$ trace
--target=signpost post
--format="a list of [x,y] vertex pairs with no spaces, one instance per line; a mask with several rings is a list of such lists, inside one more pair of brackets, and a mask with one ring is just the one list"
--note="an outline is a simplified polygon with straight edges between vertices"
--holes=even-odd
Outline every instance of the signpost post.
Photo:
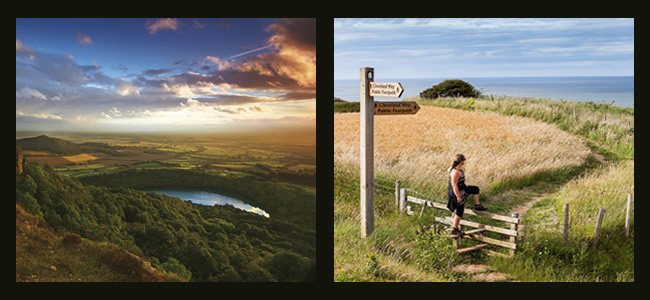
[[419,111],[420,107],[416,102],[402,102],[398,101],[390,102],[374,102],[374,96],[399,98],[402,94],[404,90],[399,82],[392,83],[374,82],[374,68],[370,67],[365,67],[360,69],[360,201],[361,223],[361,235],[363,239],[374,231],[374,192],[375,188],[374,177],[374,158],[373,145],[374,115],[384,115],[415,114]]
[[364,238],[373,232],[374,228],[374,171],[373,148],[373,133],[374,97],[370,96],[369,91],[369,87],[374,79],[374,68],[369,67],[361,68],[360,77],[360,189],[361,228],[361,236]]

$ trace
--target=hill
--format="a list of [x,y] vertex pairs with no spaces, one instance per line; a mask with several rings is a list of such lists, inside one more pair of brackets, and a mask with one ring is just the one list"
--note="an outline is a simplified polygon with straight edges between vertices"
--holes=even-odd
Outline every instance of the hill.
[[[186,280],[199,281],[300,281],[313,280],[315,267],[315,228],[272,217],[267,218],[228,206],[205,206],[183,201],[177,198],[120,187],[105,187],[86,185],[75,179],[58,174],[50,166],[29,162],[16,179],[17,222],[27,222],[29,229],[17,226],[17,261],[21,266],[17,271],[17,280],[28,280],[37,268],[41,272],[44,264],[52,264],[58,271],[62,266],[74,266],[73,262],[63,259],[71,254],[60,242],[71,233],[79,235],[82,247],[74,260],[86,265],[91,274],[100,273],[108,267],[129,265],[123,273],[140,276],[142,272],[128,271],[141,265],[134,258],[150,262],[156,269],[177,274]],[[117,275],[110,277],[86,277],[86,280],[129,280]],[[34,229],[34,224],[47,229],[31,236],[27,230]],[[316,198],[305,194],[295,194],[304,202]],[[59,266],[51,263],[61,250]],[[23,258],[20,254],[26,249],[34,254]],[[148,281],[150,277],[134,277],[138,281]],[[53,280],[63,280],[63,277],[49,278]],[[24,245],[25,249],[18,250],[19,245]],[[65,267],[67,271],[78,267]]]
[[[634,178],[634,110],[596,104],[522,98],[458,98],[425,100],[415,97],[404,101],[416,101],[423,107],[416,116],[375,117],[375,231],[365,239],[359,239],[359,118],[358,114],[335,114],[334,227],[334,281],[478,281],[453,267],[465,264],[486,264],[491,271],[507,273],[510,280],[527,281],[634,281],[634,221],[633,204],[628,237],[624,229],[627,194],[633,194]],[[445,172],[454,153],[464,153],[468,158],[466,170],[468,181],[481,187],[480,200],[494,213],[505,215],[525,207],[520,226],[521,236],[517,238],[517,249],[513,258],[489,257],[477,251],[455,256],[444,233],[429,237],[417,231],[423,226],[435,223],[434,217],[448,216],[448,212],[413,207],[414,217],[398,213],[395,208],[395,180],[401,180],[401,187],[418,197],[439,202],[446,197],[447,176]],[[607,210],[601,226],[598,248],[593,246],[597,214],[600,208]],[[567,242],[563,241],[564,204],[570,205],[570,226]]]
[[54,154],[65,155],[74,155],[89,152],[100,152],[112,155],[123,155],[118,152],[118,148],[102,143],[88,143],[78,144],[68,141],[43,135],[39,135],[41,136],[20,139],[16,141],[16,145],[24,150],[41,151],[47,151]]
[[38,217],[26,211],[22,206],[17,204],[16,209],[16,281],[39,282],[67,281],[98,282],[135,282],[186,281],[172,273],[162,272],[152,267],[150,262],[145,261],[112,243],[104,242],[97,242],[69,233],[59,233],[41,223]]
[[360,110],[360,103],[358,102],[349,102],[339,98],[334,97],[334,112],[337,113],[355,112],[359,112]]

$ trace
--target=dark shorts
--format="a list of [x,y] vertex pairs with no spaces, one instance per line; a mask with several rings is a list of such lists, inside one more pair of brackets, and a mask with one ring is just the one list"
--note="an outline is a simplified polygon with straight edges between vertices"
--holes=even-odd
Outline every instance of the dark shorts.
[[480,192],[480,190],[478,186],[473,186],[469,185],[471,186],[466,186],[466,190],[467,194],[474,194],[478,195]]
[[448,208],[453,212],[455,211],[457,216],[462,217],[464,213],[464,206],[467,201],[468,195],[475,195],[473,194],[479,195],[480,191],[479,187],[475,186],[468,186],[464,185],[464,187],[460,190],[461,196],[464,200],[460,205],[456,200],[455,194],[451,193],[448,202]]

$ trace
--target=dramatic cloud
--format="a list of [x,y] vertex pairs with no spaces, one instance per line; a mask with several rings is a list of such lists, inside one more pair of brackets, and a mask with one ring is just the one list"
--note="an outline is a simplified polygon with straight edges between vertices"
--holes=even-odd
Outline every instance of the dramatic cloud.
[[[315,88],[316,84],[316,32],[315,19],[285,19],[269,26],[266,30],[273,33],[267,41],[267,45],[245,52],[233,55],[227,59],[223,59],[213,56],[206,56],[207,60],[217,65],[219,74],[224,81],[241,87],[252,88],[277,88],[282,89]],[[269,48],[276,50],[248,57],[241,63],[237,64],[230,61],[230,59],[254,52],[262,50]]]
[[168,19],[160,19],[156,21],[149,20],[144,24],[146,25],[148,29],[150,34],[155,34],[157,31],[167,29],[176,31],[179,25],[178,19],[166,18]]
[[[132,59],[151,54],[151,48],[145,52],[128,52],[115,58],[108,59],[98,54],[106,44],[94,43],[90,36],[81,32],[76,33],[77,42],[88,47],[58,48],[42,43],[26,44],[16,35],[16,109],[17,129],[48,128],[59,130],[84,126],[84,130],[216,130],[236,129],[249,123],[267,129],[279,124],[290,127],[292,120],[298,120],[297,127],[315,123],[315,58],[315,21],[311,19],[280,20],[266,28],[266,38],[240,44],[225,39],[221,42],[234,44],[223,49],[240,49],[228,53],[212,54],[213,48],[208,48],[200,55],[190,54],[198,51],[173,50],[186,56],[168,56],[163,60]],[[195,29],[178,35],[181,40],[185,34],[213,31],[233,33],[243,29],[224,20],[218,27],[200,20],[183,20],[183,24],[192,24]],[[182,25],[178,19],[146,20],[147,32],[152,35],[162,30],[178,30]]]
[[77,39],[81,44],[86,46],[91,45],[92,45],[93,42],[90,36],[86,35],[84,35],[80,32],[77,32]]
[[286,19],[284,20],[269,26],[268,30],[276,33],[268,40],[278,47],[291,48],[295,51],[304,53],[306,55],[311,56],[315,55],[316,47],[316,23],[315,19]]

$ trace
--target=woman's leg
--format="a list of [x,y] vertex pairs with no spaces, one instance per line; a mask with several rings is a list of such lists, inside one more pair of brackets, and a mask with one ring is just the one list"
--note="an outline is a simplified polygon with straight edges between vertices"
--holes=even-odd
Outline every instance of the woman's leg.
[[455,215],[453,221],[452,227],[455,228],[459,228],[459,222],[460,222],[462,218],[457,215]]
[[480,204],[479,201],[479,194],[474,194],[473,197],[473,201],[475,205]]

